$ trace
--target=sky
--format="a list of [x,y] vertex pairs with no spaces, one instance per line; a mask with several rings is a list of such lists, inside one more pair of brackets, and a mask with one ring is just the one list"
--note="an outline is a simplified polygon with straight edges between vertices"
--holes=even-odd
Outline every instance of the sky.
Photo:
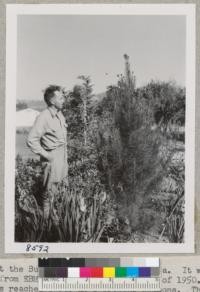
[[110,16],[64,15],[18,15],[17,34],[17,99],[39,100],[43,98],[43,91],[48,85],[53,84],[64,86],[67,90],[71,90],[76,83],[78,75],[90,75],[93,85],[94,93],[100,93],[105,92],[107,86],[116,84],[118,74],[124,74],[124,63],[123,54],[128,54],[130,58],[131,68],[134,72],[136,76],[136,83],[137,87],[145,85],[152,79],[164,81],[175,80],[179,86],[185,86],[186,22],[185,16],[146,16],[142,15],[136,16],[131,15],[127,16],[119,15]]

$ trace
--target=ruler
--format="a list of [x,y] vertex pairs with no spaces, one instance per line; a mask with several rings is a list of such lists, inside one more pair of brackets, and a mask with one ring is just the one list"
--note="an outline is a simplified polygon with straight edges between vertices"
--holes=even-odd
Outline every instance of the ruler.
[[39,292],[46,291],[51,292],[60,291],[58,292],[67,291],[139,291],[143,292],[150,291],[161,291],[160,286],[160,278],[128,278],[124,279],[116,278],[101,278],[103,279],[97,278],[39,278]]

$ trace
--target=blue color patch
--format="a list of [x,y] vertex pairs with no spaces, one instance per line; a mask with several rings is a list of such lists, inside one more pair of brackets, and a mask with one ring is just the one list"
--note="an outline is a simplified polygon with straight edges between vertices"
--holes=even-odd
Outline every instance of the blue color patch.
[[139,277],[139,268],[135,267],[127,267],[127,277]]
[[148,267],[140,267],[139,270],[139,277],[151,277],[151,269]]

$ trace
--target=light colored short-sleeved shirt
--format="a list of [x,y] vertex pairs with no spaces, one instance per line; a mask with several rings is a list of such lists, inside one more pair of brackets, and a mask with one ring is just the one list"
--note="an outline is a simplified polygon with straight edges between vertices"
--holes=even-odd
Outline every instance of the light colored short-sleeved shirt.
[[66,145],[67,141],[67,125],[64,117],[61,111],[56,111],[53,107],[48,107],[37,117],[35,122],[28,136],[27,140],[27,144],[34,153],[46,158],[48,155],[49,151],[54,150],[59,147]]

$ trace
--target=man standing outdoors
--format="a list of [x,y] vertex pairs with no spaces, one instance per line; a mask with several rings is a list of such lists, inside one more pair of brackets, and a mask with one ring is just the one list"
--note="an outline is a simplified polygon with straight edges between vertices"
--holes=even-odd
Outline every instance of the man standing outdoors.
[[63,179],[67,180],[68,171],[67,154],[67,125],[64,117],[61,111],[63,107],[65,99],[61,86],[51,85],[45,89],[44,95],[44,99],[47,105],[47,107],[37,118],[28,136],[27,140],[27,144],[34,153],[39,155],[42,163],[43,173],[43,190],[41,195],[43,202],[44,217],[48,219],[49,215],[50,205],[57,186]]

